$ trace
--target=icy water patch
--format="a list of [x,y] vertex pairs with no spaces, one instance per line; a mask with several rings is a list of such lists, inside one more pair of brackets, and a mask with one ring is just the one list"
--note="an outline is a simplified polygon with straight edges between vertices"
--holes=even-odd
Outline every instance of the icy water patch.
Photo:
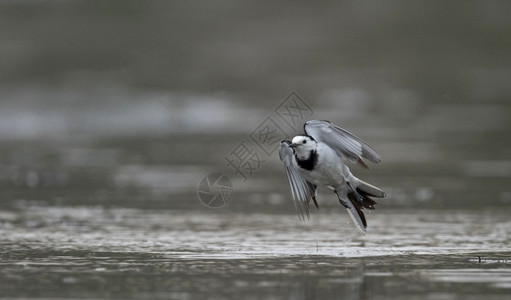
[[293,214],[250,214],[206,210],[199,212],[172,210],[111,209],[93,208],[33,207],[21,212],[4,212],[0,214],[1,230],[4,234],[3,243],[30,244],[58,249],[72,248],[81,250],[160,253],[168,255],[173,254],[181,258],[244,258],[307,255],[346,257],[361,257],[418,254],[457,254],[486,251],[497,252],[509,252],[509,230],[511,223],[507,214],[501,211],[464,212],[433,210],[410,211],[406,210],[384,210],[368,214],[369,226],[367,236],[359,235],[343,210],[315,213],[308,222],[302,223]]
[[[360,236],[343,210],[314,212],[309,223],[301,223],[295,215],[234,213],[215,210],[193,211],[49,207],[34,207],[21,211],[5,211],[0,214],[1,251],[0,292],[5,297],[13,296],[31,298],[49,297],[70,298],[141,298],[145,299],[210,297],[224,299],[234,294],[265,297],[310,299],[321,296],[345,295],[349,299],[382,295],[406,298],[418,294],[449,299],[462,295],[473,297],[484,295],[497,298],[509,292],[511,284],[511,254],[509,242],[509,210],[476,211],[406,210],[380,210],[368,215],[369,226],[367,237]],[[35,284],[26,287],[27,279]]]
[[55,207],[51,208],[36,207],[20,212],[5,212],[0,215],[5,242],[20,243],[26,242],[39,243],[48,247],[130,252],[145,251],[153,253],[174,253],[180,257],[231,258],[246,258],[272,256],[316,255],[359,257],[414,254],[455,254],[481,251],[504,252],[509,250],[508,232],[511,222],[502,212],[409,211],[380,211],[368,215],[369,225],[367,237],[361,236],[350,223],[343,210],[315,213],[307,223],[301,223],[295,215],[267,214],[226,213],[210,210],[200,212],[165,210],[159,211],[132,209],[72,208]]

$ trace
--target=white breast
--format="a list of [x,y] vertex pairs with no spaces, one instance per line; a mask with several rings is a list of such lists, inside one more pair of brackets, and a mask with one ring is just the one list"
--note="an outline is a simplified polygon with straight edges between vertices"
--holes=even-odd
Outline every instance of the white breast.
[[305,170],[300,168],[300,174],[308,181],[319,186],[330,186],[335,187],[344,183],[349,175],[349,170],[340,157],[330,147],[323,143],[319,142],[317,147],[318,161],[316,165],[312,171]]

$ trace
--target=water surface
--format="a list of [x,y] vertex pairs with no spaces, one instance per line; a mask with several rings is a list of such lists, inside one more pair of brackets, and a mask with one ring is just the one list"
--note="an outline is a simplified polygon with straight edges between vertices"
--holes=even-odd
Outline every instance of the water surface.
[[511,256],[509,240],[509,210],[475,212],[426,210],[403,211],[383,210],[369,216],[370,225],[367,236],[363,237],[349,224],[347,215],[334,212],[317,212],[308,223],[300,223],[295,215],[231,213],[209,211],[76,208],[55,208],[33,207],[22,212],[8,211],[1,214],[1,288],[3,297],[44,298],[190,298],[212,297],[221,299],[235,296],[306,299],[338,295],[351,299],[379,296],[405,298],[417,296],[452,299],[460,296],[474,299],[481,296],[498,298],[509,293],[511,286]]

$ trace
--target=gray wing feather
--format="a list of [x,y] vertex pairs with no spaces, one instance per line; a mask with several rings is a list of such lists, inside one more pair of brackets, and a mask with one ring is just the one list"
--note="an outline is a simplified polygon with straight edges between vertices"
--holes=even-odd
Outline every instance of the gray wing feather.
[[293,149],[289,147],[290,143],[289,141],[281,141],[280,150],[279,154],[280,158],[284,164],[286,174],[296,209],[301,220],[305,220],[305,216],[309,219],[310,213],[310,202],[312,197],[316,195],[316,186],[307,181],[301,177],[296,166],[294,163],[294,156]]
[[362,158],[364,158],[374,163],[378,163],[381,161],[381,157],[377,154],[375,150],[373,149],[361,139],[349,132],[328,121],[311,120],[305,123],[304,128],[305,132],[316,140],[326,144],[332,148],[341,156],[352,162],[361,166],[367,168]]

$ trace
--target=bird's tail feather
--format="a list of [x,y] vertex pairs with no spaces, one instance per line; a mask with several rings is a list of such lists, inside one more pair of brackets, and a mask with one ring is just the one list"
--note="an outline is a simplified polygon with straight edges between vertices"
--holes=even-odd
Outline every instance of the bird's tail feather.
[[346,209],[353,221],[359,231],[364,235],[366,234],[366,230],[367,224],[365,217],[362,211],[362,206],[357,199],[354,193],[348,193],[348,201],[344,200],[340,197],[338,197],[340,202]]
[[359,180],[359,184],[356,189],[351,192],[347,194],[347,200],[341,198],[338,193],[339,202],[346,208],[348,213],[361,233],[365,235],[366,233],[367,224],[365,216],[363,212],[364,208],[370,209],[374,209],[374,205],[378,203],[370,197],[382,198],[386,196],[384,192],[380,189],[370,184],[363,181]]
[[365,217],[364,219],[360,219],[360,216],[364,217],[363,213],[359,214],[357,213],[359,212],[355,212],[350,208],[346,208],[347,211],[352,220],[356,226],[356,227],[362,235],[366,236],[366,227],[364,227],[362,222],[365,221]]
[[359,179],[359,181],[358,179],[359,184],[356,189],[359,193],[365,196],[370,196],[380,198],[384,198],[386,195],[381,189]]

